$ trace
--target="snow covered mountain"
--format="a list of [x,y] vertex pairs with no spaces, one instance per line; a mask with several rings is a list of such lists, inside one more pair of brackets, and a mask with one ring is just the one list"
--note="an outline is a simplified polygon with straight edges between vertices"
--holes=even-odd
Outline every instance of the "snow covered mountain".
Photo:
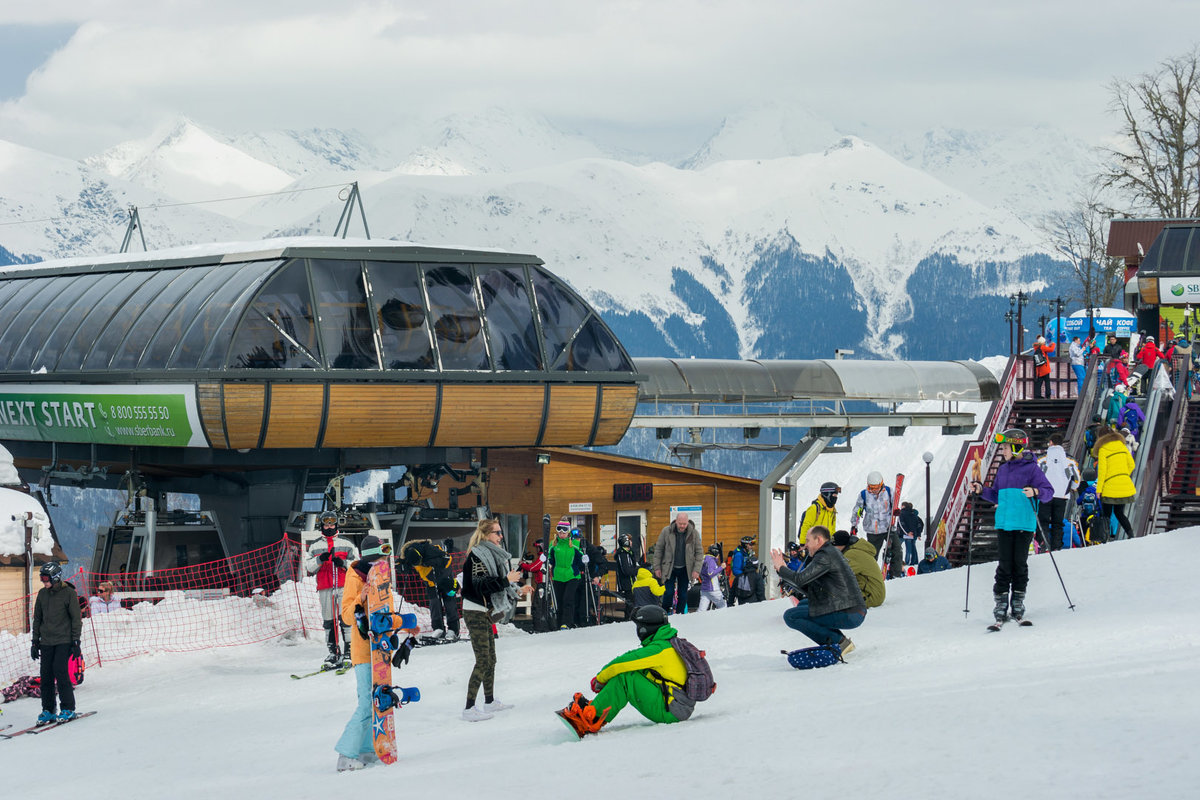
[[[48,161],[28,174],[79,171],[77,181],[123,195],[102,198],[109,240],[119,238],[126,204],[161,205],[164,195],[181,202],[289,190],[256,200],[156,209],[171,236],[151,241],[152,246],[276,235],[332,234],[343,207],[336,181],[359,181],[372,236],[433,243],[498,247],[537,254],[599,307],[634,355],[825,357],[837,346],[883,357],[931,358],[979,356],[1003,350],[1005,297],[1019,286],[1071,297],[1073,288],[1037,233],[1018,213],[977,199],[1004,186],[986,184],[1026,151],[995,143],[985,161],[983,145],[955,149],[938,138],[900,160],[888,148],[845,133],[805,110],[778,104],[732,118],[681,168],[658,163],[636,165],[609,156],[587,139],[561,132],[545,119],[494,109],[395,132],[378,147],[360,135],[333,131],[273,132],[226,137],[184,121],[144,141],[122,145],[81,165]],[[56,217],[81,187],[55,188],[58,180],[15,180],[0,169],[0,198],[13,197]],[[60,255],[71,250],[60,237],[45,237],[33,225],[0,229],[0,244],[14,255]],[[1030,194],[1049,178],[1034,165],[1006,178],[1009,194]],[[77,250],[101,235],[99,223],[75,236]]]

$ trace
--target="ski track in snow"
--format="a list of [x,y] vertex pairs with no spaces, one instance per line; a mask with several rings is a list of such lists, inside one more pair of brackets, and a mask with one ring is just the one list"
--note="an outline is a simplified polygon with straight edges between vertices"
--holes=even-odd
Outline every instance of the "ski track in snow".
[[[516,708],[474,725],[458,720],[473,659],[468,644],[418,650],[394,679],[422,691],[422,700],[396,712],[400,764],[338,775],[333,747],[355,703],[353,676],[320,675],[297,683],[287,675],[313,669],[324,655],[320,637],[196,653],[148,656],[90,670],[78,693],[78,708],[103,713],[43,736],[1,741],[7,797],[45,796],[48,763],[57,786],[85,788],[92,798],[309,797],[398,787],[420,796],[464,793],[480,778],[495,797],[525,797],[569,786],[572,797],[685,796],[733,791],[739,796],[852,796],[914,798],[1184,797],[1191,794],[1195,772],[1188,750],[1200,709],[1194,687],[1200,638],[1190,562],[1176,556],[1199,532],[1192,529],[1055,555],[1077,610],[1070,612],[1048,556],[1032,556],[1028,606],[1037,626],[988,635],[992,564],[972,567],[969,617],[963,615],[965,568],[887,582],[888,600],[851,634],[857,645],[846,665],[797,673],[778,652],[809,644],[780,621],[787,600],[671,618],[682,634],[708,652],[719,688],[688,723],[655,727],[629,708],[599,736],[575,743],[553,715],[608,660],[636,643],[628,624],[532,636],[506,628],[498,642],[497,696]],[[5,704],[3,720],[23,725],[38,713],[38,699]]]

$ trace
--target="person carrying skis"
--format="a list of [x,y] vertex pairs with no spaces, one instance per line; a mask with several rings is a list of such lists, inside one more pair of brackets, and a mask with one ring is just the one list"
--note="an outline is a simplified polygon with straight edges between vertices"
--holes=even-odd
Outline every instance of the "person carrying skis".
[[836,529],[837,514],[835,508],[841,489],[835,482],[828,481],[821,484],[818,496],[810,505],[802,516],[798,531],[797,541],[802,545],[806,544],[807,533],[812,527],[819,525],[831,531]]
[[[42,587],[35,598],[31,642],[31,659],[41,659],[40,680],[41,712],[36,720],[39,725],[59,721],[66,722],[76,717],[75,700],[68,662],[72,656],[81,660],[81,642],[82,620],[79,599],[73,584],[62,579],[62,566],[53,560],[43,565],[39,571]],[[56,690],[61,711],[55,715]]]
[[978,480],[972,482],[972,489],[982,500],[996,505],[995,524],[997,531],[998,559],[993,588],[995,604],[993,613],[998,624],[1008,620],[1011,607],[1011,618],[1018,621],[1024,618],[1028,575],[1028,559],[1029,547],[1037,528],[1037,502],[1047,503],[1053,498],[1054,488],[1040,468],[1032,451],[1028,449],[1029,439],[1024,430],[1011,428],[994,435],[1003,461],[998,468],[992,486],[985,486]]
[[902,538],[904,546],[904,565],[909,566],[917,565],[918,561],[916,546],[916,540],[923,532],[924,524],[911,502],[904,501],[901,505],[901,510],[898,516],[897,528]]
[[726,601],[720,590],[718,579],[722,572],[720,561],[721,550],[719,545],[715,543],[709,547],[700,569],[701,600],[698,610],[703,611],[711,609],[721,609],[726,607]]
[[427,600],[430,615],[431,639],[458,640],[460,629],[458,607],[460,586],[451,573],[452,558],[447,550],[430,540],[419,539],[406,543],[401,553],[401,561],[419,576],[426,588]]
[[867,477],[867,489],[861,490],[851,515],[851,535],[857,534],[859,527],[865,533],[867,540],[874,548],[877,557],[888,538],[892,525],[893,504],[891,487],[885,485],[882,473],[872,470]]
[[528,579],[534,588],[531,605],[535,632],[545,632],[556,626],[551,616],[546,575],[547,560],[543,540],[539,538],[534,543],[536,552],[525,554],[517,566]]
[[304,562],[307,574],[316,576],[318,596],[329,653],[324,663],[330,667],[340,666],[351,658],[351,645],[348,626],[343,624],[341,628],[341,637],[344,647],[339,650],[336,620],[343,598],[342,594],[347,572],[346,565],[359,557],[358,551],[350,541],[342,537],[339,531],[337,513],[331,510],[320,513],[321,536],[310,545],[306,553]]
[[830,532],[822,526],[815,526],[808,531],[809,536],[806,546],[810,554],[809,562],[801,573],[796,573],[788,568],[781,552],[777,548],[771,551],[772,562],[781,581],[789,585],[796,596],[792,598],[795,605],[784,613],[783,618],[787,626],[802,633],[819,645],[835,646],[844,656],[854,649],[854,643],[844,635],[843,630],[858,628],[864,621],[867,611],[857,580],[849,564],[841,553],[830,544]]
[[1050,538],[1049,545],[1051,550],[1061,550],[1063,543],[1063,521],[1069,495],[1077,489],[1079,484],[1080,474],[1077,462],[1067,455],[1062,445],[1064,438],[1060,432],[1050,434],[1049,444],[1045,455],[1038,459],[1038,464],[1055,490],[1050,502],[1041,504],[1039,511],[1039,520],[1045,533]]
[[557,628],[562,629],[576,626],[577,605],[581,600],[580,594],[581,578],[584,572],[583,553],[569,539],[571,527],[569,519],[563,518],[556,525],[556,538],[548,552],[552,586],[558,611]]
[[654,573],[665,584],[664,608],[670,611],[673,604],[676,613],[684,613],[687,605],[687,596],[690,583],[699,580],[699,569],[704,556],[700,534],[686,512],[679,511],[673,522],[662,529],[655,544],[652,566]]
[[[367,760],[375,760],[372,736],[372,692],[373,688],[370,643],[366,636],[365,610],[367,606],[367,579],[372,563],[390,553],[390,547],[371,534],[361,540],[361,557],[352,563],[347,571],[341,598],[340,617],[343,625],[350,628],[350,659],[355,677],[357,703],[354,711],[335,747],[338,753],[337,772],[364,769]],[[358,614],[364,618],[363,627],[358,626]]]
[[669,709],[675,693],[681,693],[688,677],[686,665],[671,642],[679,633],[669,624],[666,611],[659,605],[648,605],[637,608],[632,617],[640,646],[626,652],[609,662],[591,681],[591,688],[596,693],[591,702],[577,692],[570,703],[559,713],[581,737],[599,732],[603,726],[611,722],[629,704],[652,722],[669,724],[681,721]]

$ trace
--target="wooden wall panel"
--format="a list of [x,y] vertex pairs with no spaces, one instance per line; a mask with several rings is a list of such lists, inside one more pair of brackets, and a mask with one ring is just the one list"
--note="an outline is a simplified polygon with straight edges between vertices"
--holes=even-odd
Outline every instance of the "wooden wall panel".
[[317,443],[324,400],[324,390],[322,384],[272,384],[271,397],[268,413],[267,430],[263,444],[264,448],[314,448]]
[[234,449],[257,448],[264,421],[265,389],[263,384],[239,384],[224,384],[224,407],[229,446]]
[[435,412],[437,389],[432,385],[330,385],[329,410],[322,447],[403,447],[428,445]]
[[444,385],[435,446],[528,446],[536,441],[541,424],[544,394],[542,386],[502,385]]
[[635,412],[638,391],[636,386],[604,386],[603,391],[599,424],[597,425],[595,445],[615,445],[621,440]]
[[595,385],[552,385],[550,389],[551,397],[545,430],[540,444],[546,446],[587,445],[590,438],[595,412],[597,394]]
[[197,386],[198,406],[199,414],[208,439],[214,449],[229,449],[222,417],[221,384],[203,383]]

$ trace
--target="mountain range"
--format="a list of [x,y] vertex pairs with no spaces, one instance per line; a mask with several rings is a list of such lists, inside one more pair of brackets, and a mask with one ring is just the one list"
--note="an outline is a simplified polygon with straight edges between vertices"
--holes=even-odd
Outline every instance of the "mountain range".
[[[114,252],[120,247],[130,206],[137,206],[148,247],[334,232],[350,182],[358,181],[371,237],[428,243],[495,247],[537,254],[596,306],[633,355],[790,358],[831,357],[836,346],[868,358],[978,358],[1004,349],[1008,294],[1018,289],[1068,297],[1078,293],[1037,223],[1046,213],[1069,207],[1082,180],[1094,169],[1092,150],[1054,130],[892,132],[834,126],[809,109],[775,103],[728,117],[697,151],[673,165],[614,151],[583,135],[561,131],[545,119],[494,108],[372,137],[356,131],[320,129],[223,134],[184,119],[79,162],[0,141],[0,223],[0,248],[0,263]],[[361,219],[354,218],[350,233],[364,235]]]

